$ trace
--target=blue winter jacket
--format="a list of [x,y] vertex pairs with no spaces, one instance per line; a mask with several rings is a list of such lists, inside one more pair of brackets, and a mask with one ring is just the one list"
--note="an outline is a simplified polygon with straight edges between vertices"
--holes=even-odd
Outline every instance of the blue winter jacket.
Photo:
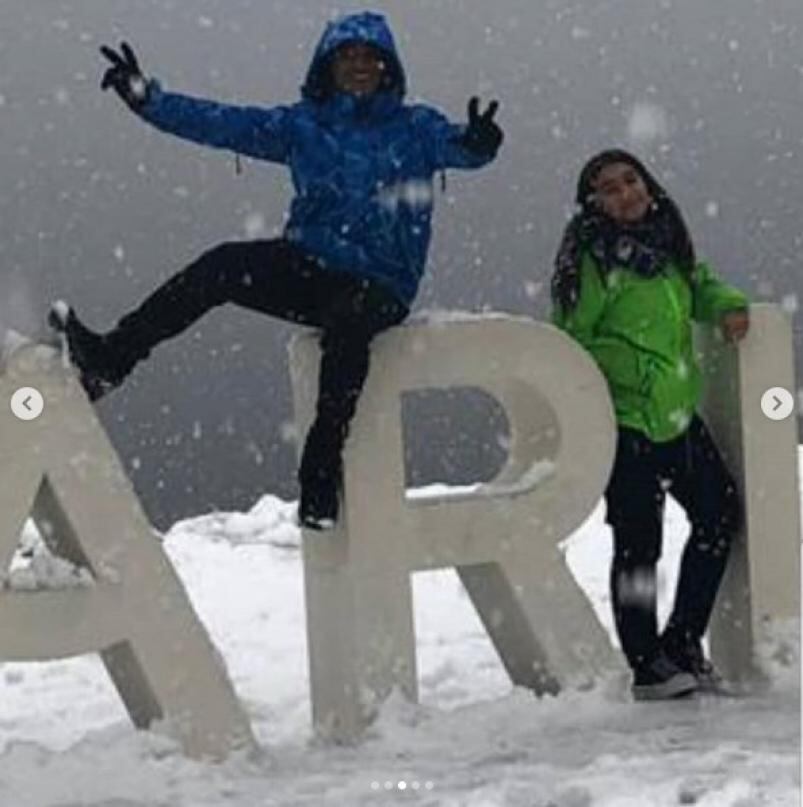
[[[296,193],[284,235],[328,268],[378,280],[408,307],[415,296],[425,264],[430,237],[433,205],[433,175],[445,168],[478,168],[493,159],[493,154],[481,156],[464,149],[458,141],[466,127],[450,123],[444,115],[429,106],[403,104],[407,81],[393,39],[383,15],[367,12],[350,15],[328,25],[318,45],[302,89],[302,100],[292,105],[266,108],[232,106],[163,91],[157,82],[151,82],[149,98],[140,114],[159,129],[189,140],[289,166]],[[332,92],[329,65],[334,50],[348,41],[367,43],[382,50],[386,59],[386,71],[381,89],[369,97]]]

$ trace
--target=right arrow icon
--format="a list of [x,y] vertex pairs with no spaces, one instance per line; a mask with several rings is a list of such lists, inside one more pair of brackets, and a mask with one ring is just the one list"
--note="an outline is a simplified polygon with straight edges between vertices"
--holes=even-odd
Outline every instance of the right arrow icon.
[[773,420],[779,421],[788,417],[794,411],[794,397],[790,391],[781,387],[776,387],[766,390],[762,396],[761,403],[761,407],[765,416]]

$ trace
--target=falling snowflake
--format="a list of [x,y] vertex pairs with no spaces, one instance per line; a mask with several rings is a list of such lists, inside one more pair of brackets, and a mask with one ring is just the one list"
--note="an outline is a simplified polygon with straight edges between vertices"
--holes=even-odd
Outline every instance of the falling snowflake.
[[535,300],[539,293],[543,287],[543,282],[535,282],[529,281],[524,283],[525,294],[529,300]]
[[684,431],[690,422],[690,415],[686,410],[678,409],[671,412],[668,417],[669,421],[675,425],[680,431]]
[[296,425],[293,421],[288,420],[283,422],[280,427],[280,434],[283,441],[287,443],[296,443],[300,437]]
[[648,608],[652,607],[656,594],[657,589],[655,577],[651,572],[637,572],[630,574],[621,573],[617,580],[617,588],[621,603]]
[[668,118],[665,110],[656,104],[641,102],[635,104],[630,110],[627,117],[627,134],[630,140],[639,144],[645,144],[660,138],[666,137],[669,131]]
[[411,180],[378,189],[379,204],[394,212],[401,203],[411,208],[427,208],[433,205],[433,195],[432,184],[425,180]]
[[257,238],[265,233],[266,227],[266,221],[264,215],[259,212],[251,212],[246,218],[243,225],[246,236],[250,239]]

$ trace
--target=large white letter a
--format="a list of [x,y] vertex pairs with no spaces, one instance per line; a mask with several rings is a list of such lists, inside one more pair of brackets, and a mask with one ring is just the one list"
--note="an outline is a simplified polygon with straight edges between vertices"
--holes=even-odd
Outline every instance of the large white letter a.
[[[193,609],[172,566],[156,540],[119,461],[82,389],[53,348],[29,346],[14,352],[0,380],[0,574],[8,568],[25,520],[31,515],[52,552],[88,569],[95,581],[91,587],[59,590],[15,591],[0,587],[0,661],[47,660],[98,651],[134,723],[142,728],[161,718],[189,755],[218,757],[253,742],[249,723],[238,702],[223,665]],[[12,414],[8,402],[19,387],[36,387],[45,399],[44,412],[35,420],[21,421]]]

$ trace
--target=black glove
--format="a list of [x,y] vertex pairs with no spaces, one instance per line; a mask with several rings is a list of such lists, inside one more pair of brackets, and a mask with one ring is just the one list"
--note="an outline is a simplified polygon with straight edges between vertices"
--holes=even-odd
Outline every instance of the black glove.
[[503,132],[493,119],[499,105],[496,100],[492,100],[484,113],[479,114],[479,97],[473,96],[468,103],[468,126],[459,141],[464,148],[480,156],[494,156],[503,141]]
[[137,113],[147,103],[149,92],[149,86],[141,70],[136,57],[132,49],[126,42],[121,42],[119,53],[107,46],[101,46],[100,51],[112,64],[104,73],[101,84],[101,89],[106,90],[111,87],[127,105],[131,109]]

